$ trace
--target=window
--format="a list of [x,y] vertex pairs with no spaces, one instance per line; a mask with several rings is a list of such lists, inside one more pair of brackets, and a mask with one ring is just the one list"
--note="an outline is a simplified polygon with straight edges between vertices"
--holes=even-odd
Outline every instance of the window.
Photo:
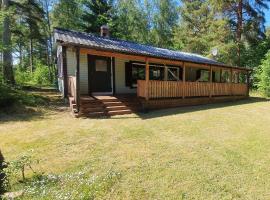
[[234,83],[238,83],[239,81],[239,73],[235,71],[234,70],[232,77],[232,82]]
[[200,70],[200,78],[197,80],[200,82],[209,82],[210,80],[210,72],[207,70]]
[[228,82],[226,83],[230,82],[230,72],[227,70],[222,70],[221,77],[221,82],[225,83]]
[[149,77],[150,75],[149,79],[152,80],[164,80],[164,67],[160,66],[158,66],[150,65],[149,68]]
[[95,63],[95,67],[96,71],[103,72],[107,72],[107,60],[100,59],[96,59]]
[[132,71],[131,75],[132,75],[131,79],[132,79],[131,83],[132,85],[130,86],[135,87],[137,86],[137,80],[145,80],[145,66],[141,64],[137,64],[133,63],[132,66],[131,71]]
[[178,81],[179,79],[179,68],[173,67],[169,67],[167,68],[168,70],[167,77],[168,75],[167,80],[170,81]]
[[240,72],[239,75],[239,83],[247,83],[247,74],[244,72]]
[[212,76],[212,82],[221,82],[221,78],[220,80],[221,76],[221,74],[220,70],[215,71],[211,72],[213,73]]

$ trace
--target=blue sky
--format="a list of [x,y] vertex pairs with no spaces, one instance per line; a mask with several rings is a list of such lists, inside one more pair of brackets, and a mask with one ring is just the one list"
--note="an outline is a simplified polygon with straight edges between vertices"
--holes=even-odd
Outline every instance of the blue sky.
[[265,13],[266,25],[265,23],[266,27],[270,27],[270,6],[270,2],[268,3],[269,9],[269,10],[266,10]]

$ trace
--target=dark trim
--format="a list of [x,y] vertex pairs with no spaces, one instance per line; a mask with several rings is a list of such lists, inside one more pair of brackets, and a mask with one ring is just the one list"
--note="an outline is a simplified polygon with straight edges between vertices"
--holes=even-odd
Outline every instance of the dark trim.
[[78,46],[76,49],[76,63],[77,61],[76,66],[76,102],[77,112],[81,111],[80,110],[80,49]]
[[90,46],[86,45],[79,45],[75,43],[60,41],[62,40],[58,40],[55,42],[62,42],[62,44],[74,46],[78,46],[84,48],[98,50],[106,52],[114,53],[114,52],[123,54],[128,55],[133,55],[142,56],[150,58],[155,58],[167,60],[171,61],[175,61],[182,62],[200,64],[211,65],[215,67],[227,68],[231,69],[229,68],[237,69],[241,70],[252,71],[252,69],[250,69],[242,67],[232,66],[220,63],[215,64],[211,63],[203,62],[197,62],[188,60],[184,60],[169,58],[159,56],[147,55],[140,53],[132,53],[120,51],[119,50],[107,49],[95,47]]
[[112,61],[111,59],[112,64],[112,68],[113,82],[113,86],[112,84],[113,90],[113,95],[117,94],[116,93],[115,77],[115,57],[112,57]]
[[62,68],[63,72],[63,77],[64,93],[64,98],[67,98],[68,96],[68,85],[67,70],[67,56],[66,52],[67,48],[66,46],[62,46],[62,64],[63,70]]

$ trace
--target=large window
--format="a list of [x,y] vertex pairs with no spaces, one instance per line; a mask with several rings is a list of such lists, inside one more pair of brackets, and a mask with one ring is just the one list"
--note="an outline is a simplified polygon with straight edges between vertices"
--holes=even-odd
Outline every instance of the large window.
[[180,79],[180,75],[179,71],[180,73],[180,68],[178,67],[173,67],[169,66],[168,68],[167,66],[167,80],[170,81],[179,81]]
[[164,73],[165,71],[163,66],[158,66],[150,65],[149,68],[149,77],[150,75],[149,79],[152,80],[164,80]]
[[221,82],[221,71],[219,70],[213,70],[212,73],[212,82],[217,82],[215,83]]
[[233,71],[232,78],[232,82],[234,83],[238,83],[239,81],[239,73],[237,71]]
[[198,81],[201,82],[209,82],[210,80],[210,71],[206,70],[200,70],[199,73],[199,77]]
[[221,78],[221,82],[226,83],[230,82],[230,72],[227,70],[222,70]]
[[[149,80],[158,80],[162,81],[164,80],[173,81],[177,81],[182,80],[182,73],[183,71],[181,67],[175,66],[167,66],[156,64],[150,63],[149,66]],[[127,62],[126,65],[126,86],[130,86],[132,88],[136,88],[137,86],[137,80],[145,80],[145,63],[137,62]]]
[[133,84],[130,86],[135,87],[137,86],[137,80],[145,80],[145,66],[142,64],[132,64],[131,67],[132,65],[131,76],[132,74],[131,80],[132,80],[131,84]]
[[186,81],[193,82],[209,82],[210,80],[210,71],[205,69],[203,69],[192,67],[187,67],[186,72]]

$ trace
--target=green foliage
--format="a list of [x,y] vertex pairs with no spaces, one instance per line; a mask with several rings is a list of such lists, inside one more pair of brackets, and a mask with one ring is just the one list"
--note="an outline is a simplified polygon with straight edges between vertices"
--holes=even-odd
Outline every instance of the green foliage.
[[76,30],[81,30],[81,21],[82,11],[80,1],[76,0],[59,0],[54,6],[51,14],[52,18],[52,23],[53,27],[58,27]]
[[109,24],[110,21],[111,23],[112,17],[112,6],[110,1],[106,0],[100,0],[94,1],[88,0],[84,0],[83,6],[85,7],[85,8],[82,15],[83,27],[84,31],[88,32],[93,33],[99,34],[100,30],[100,27],[103,25]]
[[4,85],[5,84],[0,83],[0,108],[9,107],[13,105],[16,101],[16,99],[12,89],[8,86]]
[[173,30],[176,26],[178,20],[177,5],[175,1],[173,0],[169,0],[157,1],[155,0],[155,9],[156,11],[153,18],[153,27],[152,34],[154,39],[153,42],[156,46],[165,48],[169,48],[173,46],[172,37],[173,39]]
[[89,174],[87,170],[77,172],[60,175],[49,174],[51,175],[42,175],[34,176],[31,181],[25,184],[24,188],[25,192],[24,197],[28,199],[36,197],[43,199],[43,198],[60,200],[65,199],[98,199],[103,197],[121,178],[121,174],[112,170],[107,171],[104,175],[98,176]]
[[7,188],[10,188],[12,184],[16,183],[17,180],[20,180],[25,181],[26,179],[26,174],[25,176],[26,171],[31,170],[34,174],[35,172],[32,167],[32,165],[38,163],[38,160],[35,160],[32,155],[32,150],[31,150],[19,156],[18,158],[7,163],[6,164],[7,168],[6,166],[3,170],[6,175],[5,184]]
[[29,93],[26,92],[18,88],[17,89],[13,87],[0,83],[0,111],[7,111],[9,112],[11,106],[13,106],[17,105],[18,107],[27,106],[35,106],[46,105],[48,101],[49,100],[45,98],[40,96]]
[[189,52],[197,53],[203,55],[211,57],[211,49],[216,48],[220,51],[217,59],[223,61],[228,61],[227,57],[230,56],[224,57],[231,51],[226,51],[233,47],[228,43],[229,33],[229,26],[228,21],[219,17],[215,10],[208,4],[211,3],[207,0],[199,0],[191,1],[185,0],[180,10],[181,18],[179,25],[174,32],[174,45],[176,49],[180,49]]
[[37,63],[36,66],[35,70],[32,74],[29,70],[24,70],[20,68],[16,70],[15,77],[17,83],[21,85],[26,85],[24,84],[32,85],[47,86],[52,84],[51,80],[50,79],[50,74],[49,67],[44,65],[40,63]]
[[113,23],[114,31],[112,34],[114,36],[121,39],[129,40],[142,43],[150,43],[151,38],[150,33],[149,20],[147,16],[147,14],[144,8],[142,2],[141,4],[139,0],[118,0],[116,6],[115,10],[116,12],[116,18]]
[[258,85],[259,90],[265,95],[269,97],[270,95],[270,50],[266,55],[264,60],[263,60],[261,65],[260,66],[257,70],[256,73],[256,77],[257,77],[259,81],[257,85]]

